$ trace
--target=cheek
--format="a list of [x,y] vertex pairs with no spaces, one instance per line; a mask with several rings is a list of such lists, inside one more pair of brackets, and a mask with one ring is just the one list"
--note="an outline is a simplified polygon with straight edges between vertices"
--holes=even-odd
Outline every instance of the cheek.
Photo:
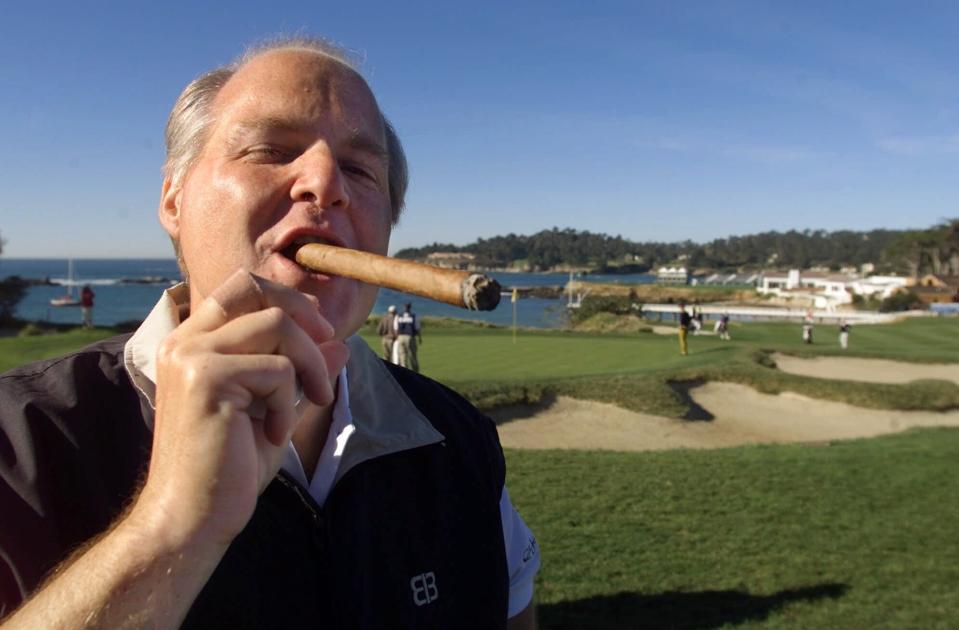
[[352,217],[353,230],[357,237],[358,247],[363,250],[383,255],[387,253],[392,228],[390,220],[391,211],[388,209],[379,211],[364,213],[358,213]]
[[259,234],[275,220],[267,209],[274,206],[275,187],[267,180],[248,173],[242,177],[215,170],[204,177],[197,178],[199,183],[190,189],[191,194],[186,200],[185,209],[193,213],[195,224],[203,229],[203,235],[216,242],[225,242],[236,245],[235,241],[245,241]]
[[261,205],[255,191],[265,189],[255,183],[247,188],[232,178],[214,176],[198,177],[185,189],[181,209],[181,243],[185,260],[193,282],[198,289],[205,292],[214,287],[240,267],[252,268],[256,262],[256,254],[254,250],[255,236],[261,229],[253,223],[261,218],[255,210]]

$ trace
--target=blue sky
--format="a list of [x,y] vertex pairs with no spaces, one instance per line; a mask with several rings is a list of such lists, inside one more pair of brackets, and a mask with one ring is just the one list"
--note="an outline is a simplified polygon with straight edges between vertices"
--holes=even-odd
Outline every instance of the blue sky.
[[168,257],[171,249],[155,218],[163,156],[162,128],[178,91],[194,76],[239,54],[248,42],[280,33],[301,32],[326,36],[356,52],[385,112],[396,126],[408,152],[413,180],[406,213],[393,237],[392,249],[436,241],[462,243],[507,232],[530,233],[554,226],[617,234],[636,240],[704,240],[771,229],[852,229],[925,227],[959,214],[959,4],[952,2],[687,2],[333,3],[292,0],[283,3],[133,2],[5,2],[0,28],[0,227],[7,257]]

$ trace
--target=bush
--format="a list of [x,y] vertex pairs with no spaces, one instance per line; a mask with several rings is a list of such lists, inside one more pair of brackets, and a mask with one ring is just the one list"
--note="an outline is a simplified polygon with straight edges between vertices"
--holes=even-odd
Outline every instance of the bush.
[[617,315],[606,312],[596,314],[588,319],[576,324],[575,329],[580,332],[614,332],[621,333],[652,332],[652,328],[645,321],[635,314],[623,315]]
[[142,320],[124,320],[113,325],[112,328],[119,333],[134,332],[142,325]]
[[636,303],[636,308],[632,308],[636,299],[635,294],[631,292],[629,296],[586,296],[578,309],[570,309],[570,317],[574,325],[585,321],[600,313],[610,313],[616,315],[638,315],[640,305]]
[[46,334],[48,331],[39,325],[35,323],[29,323],[19,330],[18,335],[20,337],[38,336]]
[[18,276],[12,276],[0,281],[0,323],[12,323],[14,320],[14,313],[17,305],[26,293],[28,284],[23,279]]
[[875,311],[880,309],[881,303],[879,299],[874,295],[866,296],[856,293],[852,293],[851,297],[852,301],[852,306],[857,310]]
[[897,312],[918,309],[926,309],[925,305],[916,294],[910,291],[899,292],[883,300],[880,305],[879,312]]

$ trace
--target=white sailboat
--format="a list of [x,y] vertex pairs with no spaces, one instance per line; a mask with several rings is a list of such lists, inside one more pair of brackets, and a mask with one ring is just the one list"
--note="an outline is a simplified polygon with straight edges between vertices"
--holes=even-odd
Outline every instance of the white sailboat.
[[74,294],[74,289],[76,282],[73,259],[70,259],[68,264],[67,293],[64,295],[50,300],[50,305],[58,307],[76,306],[80,306],[80,300]]
[[573,287],[574,277],[574,273],[570,270],[569,277],[569,281],[566,288],[568,295],[567,308],[580,308],[583,300],[589,293],[590,289],[586,287],[585,291],[579,292],[575,294],[575,300],[574,297]]

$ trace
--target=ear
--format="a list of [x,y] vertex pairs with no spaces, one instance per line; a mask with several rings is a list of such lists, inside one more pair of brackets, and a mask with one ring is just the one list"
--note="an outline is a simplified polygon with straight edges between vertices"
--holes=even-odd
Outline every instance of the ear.
[[160,223],[171,238],[175,239],[179,239],[180,215],[180,205],[182,194],[182,190],[181,186],[174,187],[170,178],[166,177],[163,182],[161,193],[161,198],[158,212]]

